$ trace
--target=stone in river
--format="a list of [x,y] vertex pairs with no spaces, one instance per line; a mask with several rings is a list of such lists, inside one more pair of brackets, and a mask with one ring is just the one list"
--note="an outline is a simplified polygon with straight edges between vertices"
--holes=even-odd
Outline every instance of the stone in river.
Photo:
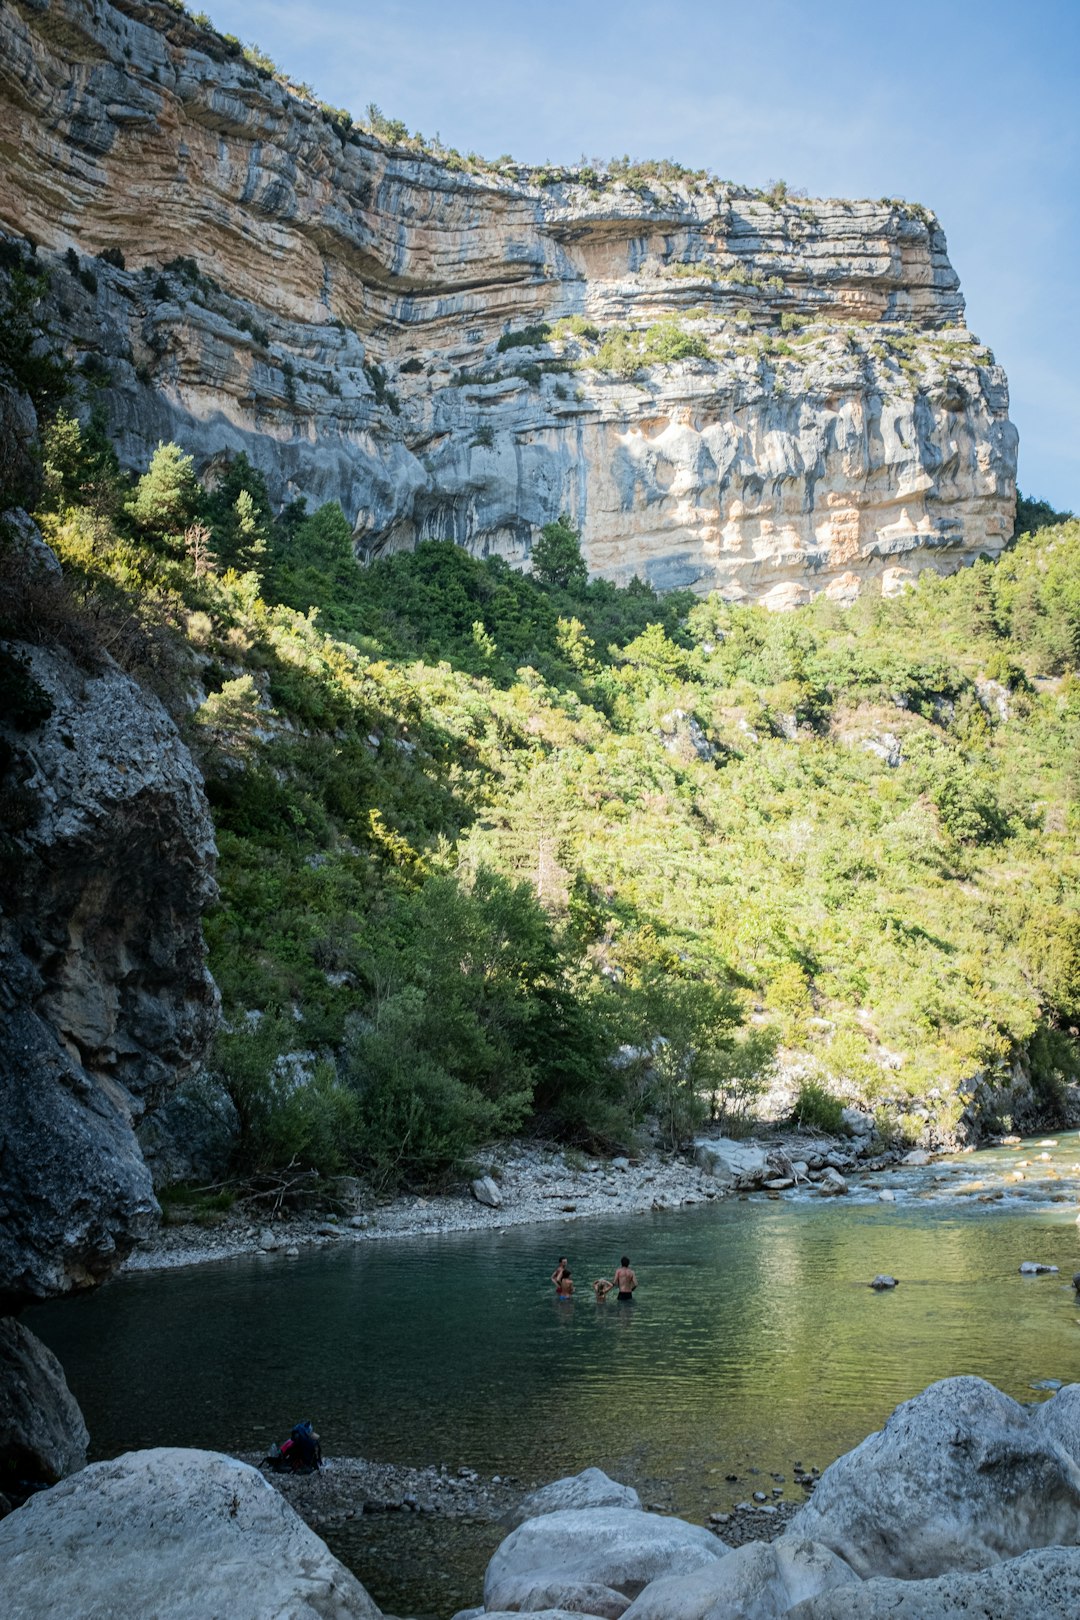
[[848,1193],[848,1185],[844,1177],[834,1168],[830,1166],[821,1172],[819,1187],[820,1192],[826,1196],[842,1195]]
[[1034,1275],[1058,1273],[1059,1267],[1032,1261],[1026,1261],[1021,1263],[1019,1270],[1022,1275]]
[[868,1286],[877,1291],[889,1290],[898,1286],[897,1279],[888,1274],[877,1274]]
[[901,1163],[908,1166],[920,1167],[927,1165],[931,1162],[931,1154],[924,1149],[913,1149],[903,1156]]
[[890,1202],[895,1202],[896,1195],[894,1190],[890,1189],[884,1189],[878,1192],[879,1201]]

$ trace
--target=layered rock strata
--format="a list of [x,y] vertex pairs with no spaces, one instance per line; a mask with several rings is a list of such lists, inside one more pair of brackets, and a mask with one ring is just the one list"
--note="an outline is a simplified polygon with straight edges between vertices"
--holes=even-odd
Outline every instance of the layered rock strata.
[[962,297],[935,217],[900,202],[805,201],[701,178],[470,166],[364,136],[249,62],[220,36],[156,0],[6,0],[0,8],[0,222],[37,240],[53,270],[53,318],[95,376],[126,460],[141,467],[160,438],[181,441],[211,479],[217,457],[244,450],[281,499],[340,500],[365,557],[437,536],[526,565],[539,526],[565,511],[578,526],[592,572],[791,605],[820,590],[847,599],[865,585],[891,591],[926,567],[945,570],[1001,548],[1012,529],[1016,448],[1004,374],[964,325]]

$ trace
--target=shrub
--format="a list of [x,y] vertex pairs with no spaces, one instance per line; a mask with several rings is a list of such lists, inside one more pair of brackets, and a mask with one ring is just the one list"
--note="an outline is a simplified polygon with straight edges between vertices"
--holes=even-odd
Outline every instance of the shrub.
[[588,581],[587,567],[581,555],[580,532],[573,528],[565,514],[555,521],[542,527],[540,538],[534,544],[532,550],[533,576],[542,583],[566,590],[581,589]]
[[547,322],[541,322],[526,327],[516,332],[504,332],[500,337],[497,344],[497,352],[502,353],[517,347],[533,347],[545,344],[553,329]]
[[821,1083],[805,1079],[800,1082],[799,1090],[792,1112],[792,1121],[800,1126],[833,1135],[839,1134],[842,1128],[842,1102]]

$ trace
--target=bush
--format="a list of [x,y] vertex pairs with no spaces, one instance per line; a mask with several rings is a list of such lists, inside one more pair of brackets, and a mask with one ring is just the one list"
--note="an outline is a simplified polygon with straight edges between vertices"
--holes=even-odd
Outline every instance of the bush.
[[504,332],[500,337],[497,344],[497,352],[502,353],[517,347],[531,347],[543,345],[551,334],[553,328],[546,322],[540,322],[526,327],[516,332]]
[[541,535],[532,548],[533,576],[542,583],[570,591],[584,587],[588,578],[587,567],[581,555],[580,533],[571,526],[568,517],[564,514],[557,520],[542,527]]
[[792,1112],[792,1121],[799,1126],[832,1135],[838,1135],[842,1129],[842,1102],[821,1083],[805,1079],[800,1082],[799,1090]]

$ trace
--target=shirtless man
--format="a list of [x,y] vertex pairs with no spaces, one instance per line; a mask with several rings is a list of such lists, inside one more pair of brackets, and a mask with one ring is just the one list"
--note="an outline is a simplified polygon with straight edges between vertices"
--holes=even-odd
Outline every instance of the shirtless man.
[[617,1290],[617,1299],[622,1302],[632,1301],[634,1292],[637,1286],[636,1276],[630,1266],[629,1257],[622,1255],[619,1268],[614,1272],[614,1284]]
[[560,1286],[562,1277],[568,1265],[567,1257],[560,1257],[556,1267],[551,1277],[551,1281],[555,1288],[557,1295],[560,1291]]

